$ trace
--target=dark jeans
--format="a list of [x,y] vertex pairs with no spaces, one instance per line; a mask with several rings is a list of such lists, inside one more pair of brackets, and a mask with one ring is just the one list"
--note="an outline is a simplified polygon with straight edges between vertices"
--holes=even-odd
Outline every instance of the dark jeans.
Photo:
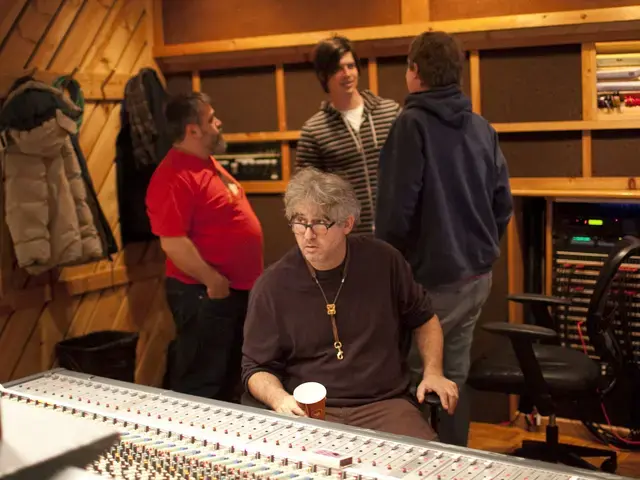
[[230,295],[223,299],[209,299],[204,285],[194,285],[186,284],[172,278],[167,278],[165,282],[167,299],[176,327],[176,337],[169,347],[167,358],[167,370],[165,376],[165,388],[178,392],[226,401],[239,401],[243,329],[247,308],[249,291],[231,290]]

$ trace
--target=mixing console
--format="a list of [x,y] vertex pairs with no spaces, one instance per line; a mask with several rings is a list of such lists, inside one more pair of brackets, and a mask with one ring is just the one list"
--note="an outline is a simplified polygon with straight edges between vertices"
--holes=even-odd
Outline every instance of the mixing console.
[[111,424],[121,432],[120,442],[87,469],[104,477],[128,479],[199,479],[332,480],[574,480],[618,479],[622,477],[522,459],[354,428],[311,419],[287,417],[264,410],[214,401],[58,369],[7,384],[1,391],[3,402],[20,402],[38,408],[54,409],[86,421],[88,429],[96,422]]

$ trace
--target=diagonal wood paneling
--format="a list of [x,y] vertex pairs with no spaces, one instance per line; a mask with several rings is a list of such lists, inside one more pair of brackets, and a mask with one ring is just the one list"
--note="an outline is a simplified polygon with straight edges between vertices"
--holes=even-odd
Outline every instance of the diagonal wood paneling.
[[35,66],[41,69],[46,69],[52,60],[55,53],[63,41],[65,37],[76,17],[81,10],[83,0],[66,0],[61,3],[57,14],[50,24],[48,29],[41,39],[38,46],[24,65],[24,68],[31,68]]
[[[10,267],[14,262],[11,241],[3,222],[0,252],[2,261],[4,286],[9,278],[13,287],[11,294],[24,292],[26,307],[11,311],[10,304],[0,304],[0,382],[25,376],[55,366],[55,345],[61,340],[99,330],[112,329],[140,332],[136,378],[140,384],[159,385],[163,375],[166,346],[174,334],[173,325],[165,300],[161,269],[154,268],[164,259],[157,244],[132,245],[120,250],[112,259],[51,272],[31,278],[24,271]],[[151,56],[150,14],[145,0],[0,0],[0,9],[5,16],[0,22],[0,61],[4,73],[31,71],[65,73],[78,72],[79,77],[97,75],[108,80],[104,85],[114,85],[145,67],[158,68]],[[120,233],[117,203],[115,143],[120,126],[120,101],[96,101],[87,103],[80,132],[80,143],[103,210],[119,242]],[[138,268],[140,281],[122,281],[122,269]],[[47,287],[37,296],[30,296],[35,287]],[[154,266],[145,273],[146,264]]]
[[4,17],[0,22],[0,50],[1,50],[10,32],[17,24],[18,20],[26,8],[29,0],[0,0],[0,11],[3,12]]
[[107,20],[112,10],[117,3],[113,0],[106,1],[94,0],[85,0],[82,6],[77,10],[77,14],[74,18],[73,22],[63,39],[58,43],[57,48],[47,68],[56,71],[69,71],[81,64],[83,58],[83,54],[88,51],[94,41],[96,36],[101,32],[102,26]]

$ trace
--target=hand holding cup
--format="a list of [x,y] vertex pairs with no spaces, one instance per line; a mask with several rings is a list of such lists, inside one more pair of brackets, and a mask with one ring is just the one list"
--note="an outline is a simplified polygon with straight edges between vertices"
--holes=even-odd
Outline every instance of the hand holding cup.
[[327,392],[325,387],[321,384],[316,382],[307,382],[300,385],[294,390],[293,395],[300,408],[304,411],[309,418],[324,420],[325,419],[326,397]]

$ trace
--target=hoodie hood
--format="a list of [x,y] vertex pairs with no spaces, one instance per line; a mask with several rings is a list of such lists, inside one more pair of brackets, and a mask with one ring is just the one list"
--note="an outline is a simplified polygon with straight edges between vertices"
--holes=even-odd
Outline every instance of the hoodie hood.
[[457,85],[451,85],[414,93],[408,95],[405,101],[405,109],[421,109],[436,117],[445,123],[453,127],[459,128],[463,126],[472,110],[470,100],[460,89]]
[[18,85],[10,92],[5,101],[0,112],[0,131],[9,129],[23,131],[28,131],[40,126],[50,120],[57,118],[59,112],[75,121],[82,115],[82,109],[73,103],[61,90],[42,82],[32,79]]
[[60,155],[60,151],[63,145],[68,139],[70,134],[76,133],[77,129],[75,121],[65,115],[58,109],[54,118],[46,121],[41,125],[30,130],[21,130],[9,129],[9,135],[14,144],[11,148],[15,148],[21,152],[28,155],[50,158],[56,157]]

